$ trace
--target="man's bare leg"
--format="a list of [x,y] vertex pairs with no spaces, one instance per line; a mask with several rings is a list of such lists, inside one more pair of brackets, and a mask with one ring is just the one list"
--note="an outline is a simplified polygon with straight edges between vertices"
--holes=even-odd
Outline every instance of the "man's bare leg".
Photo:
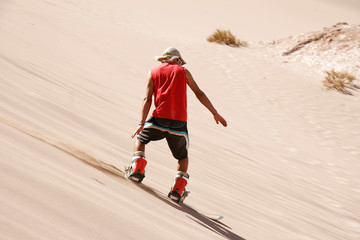
[[189,160],[190,159],[186,158],[178,161],[177,171],[181,171],[182,172],[187,173],[188,166]]
[[141,152],[145,153],[145,144],[141,143],[138,139],[136,139],[134,148],[134,152],[143,151]]

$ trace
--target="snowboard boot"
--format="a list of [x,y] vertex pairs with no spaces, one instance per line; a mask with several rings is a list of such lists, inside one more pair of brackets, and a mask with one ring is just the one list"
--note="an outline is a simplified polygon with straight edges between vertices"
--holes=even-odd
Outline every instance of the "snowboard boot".
[[190,176],[186,173],[181,171],[178,171],[176,176],[174,184],[170,191],[168,195],[168,197],[174,201],[179,203],[184,201],[188,194],[185,187],[187,184],[189,177]]
[[143,182],[142,181],[145,177],[145,168],[147,164],[147,162],[145,158],[144,152],[140,151],[136,152],[135,152],[133,157],[132,160],[132,165],[126,168],[125,169],[125,176],[129,179],[135,182],[139,183]]

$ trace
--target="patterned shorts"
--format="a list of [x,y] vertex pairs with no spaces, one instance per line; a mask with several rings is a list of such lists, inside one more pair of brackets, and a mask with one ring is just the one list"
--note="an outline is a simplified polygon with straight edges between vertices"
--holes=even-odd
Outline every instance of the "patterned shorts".
[[189,140],[187,126],[186,122],[160,118],[151,117],[145,124],[144,128],[137,137],[141,143],[146,144],[151,141],[155,141],[160,140],[166,138],[169,147],[173,155],[177,160],[181,160],[187,158],[188,154]]

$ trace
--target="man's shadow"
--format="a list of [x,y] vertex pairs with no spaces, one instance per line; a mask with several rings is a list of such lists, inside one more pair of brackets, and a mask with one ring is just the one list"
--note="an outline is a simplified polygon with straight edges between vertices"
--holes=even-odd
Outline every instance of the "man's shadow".
[[[211,219],[200,213],[192,207],[184,203],[179,204],[174,202],[162,193],[155,189],[145,185],[132,182],[132,181],[125,178],[123,171],[112,165],[95,158],[85,152],[79,150],[75,148],[65,148],[62,146],[55,146],[58,148],[66,152],[80,160],[84,163],[93,167],[114,178],[118,180],[120,179],[136,186],[155,197],[164,203],[169,205],[178,210],[186,214],[188,218],[192,220],[198,224],[219,235],[226,239],[233,240],[246,240],[230,230],[232,228],[219,221]],[[96,178],[95,181],[99,182]]]
[[214,220],[200,213],[195,209],[187,204],[183,203],[178,204],[169,199],[160,192],[150,187],[143,184],[133,183],[137,186],[146,192],[152,195],[158,199],[174,208],[187,214],[187,217],[200,225],[221,236],[226,239],[233,240],[246,240],[230,230],[232,228],[217,220]]

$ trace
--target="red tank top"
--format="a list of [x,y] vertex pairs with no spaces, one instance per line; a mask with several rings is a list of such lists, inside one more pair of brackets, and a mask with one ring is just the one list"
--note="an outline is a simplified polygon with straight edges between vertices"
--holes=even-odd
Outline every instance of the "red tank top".
[[164,63],[159,66],[151,70],[151,75],[153,80],[154,86],[155,109],[152,114],[153,117],[163,118],[181,121],[187,121],[187,94],[186,96],[187,84],[186,71],[184,67],[174,63]]

